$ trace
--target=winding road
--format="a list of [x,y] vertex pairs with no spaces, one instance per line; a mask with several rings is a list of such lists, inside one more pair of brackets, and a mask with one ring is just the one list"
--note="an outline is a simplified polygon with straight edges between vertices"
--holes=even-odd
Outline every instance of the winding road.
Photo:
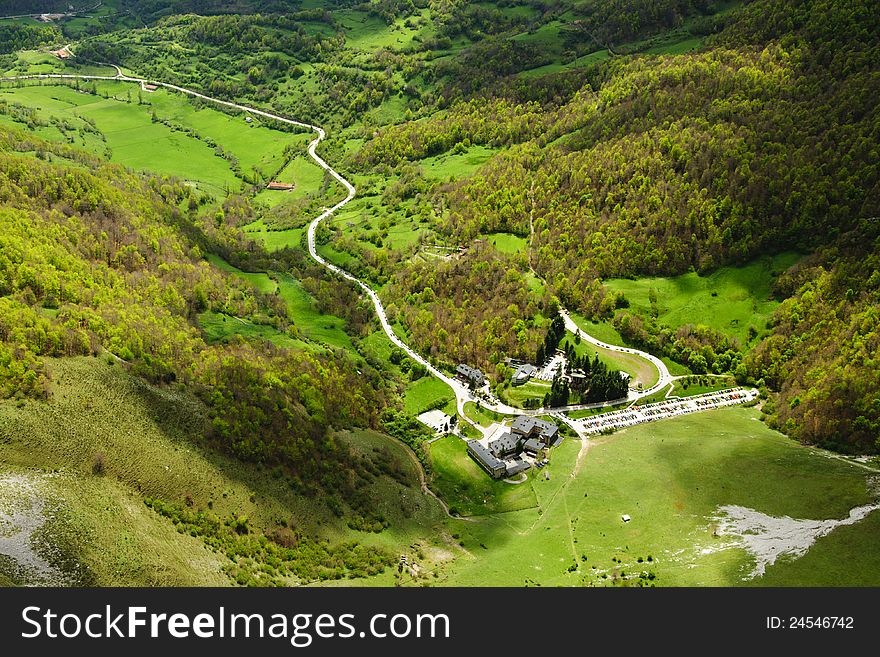
[[494,399],[480,398],[461,382],[441,371],[397,336],[388,320],[385,309],[377,293],[364,282],[342,268],[328,261],[317,252],[316,233],[318,225],[350,202],[356,196],[356,188],[317,154],[316,149],[326,135],[321,127],[241,104],[212,97],[177,85],[124,74],[118,66],[108,64],[116,69],[117,75],[37,74],[0,78],[0,81],[37,80],[97,80],[131,82],[143,86],[148,84],[167,89],[212,103],[315,132],[316,136],[308,146],[309,156],[346,189],[346,197],[312,220],[307,230],[308,252],[312,258],[330,271],[358,285],[371,299],[383,330],[391,341],[411,358],[426,368],[428,372],[448,385],[454,392],[459,416],[485,435],[486,429],[469,419],[463,409],[468,401],[478,402],[485,408],[504,415],[535,415],[550,414],[572,428],[582,439],[586,439],[579,424],[564,415],[565,411],[616,405],[648,396],[668,385],[674,380],[665,364],[658,358],[640,350],[612,345],[597,340],[579,328],[564,308],[560,310],[567,330],[600,348],[638,356],[652,363],[659,372],[659,381],[649,389],[641,391],[630,390],[628,398],[609,402],[548,409],[543,408],[526,410],[511,406]]

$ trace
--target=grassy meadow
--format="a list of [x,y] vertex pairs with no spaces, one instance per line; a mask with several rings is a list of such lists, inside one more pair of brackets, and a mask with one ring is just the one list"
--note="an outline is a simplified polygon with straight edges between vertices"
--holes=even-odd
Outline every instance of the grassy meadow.
[[764,257],[742,267],[724,267],[707,276],[691,273],[675,277],[605,280],[604,284],[614,291],[623,293],[629,302],[630,310],[647,315],[651,310],[650,295],[652,290],[656,292],[659,322],[672,327],[691,323],[705,325],[737,338],[745,346],[753,343],[756,338],[750,339],[749,330],[753,326],[759,336],[766,332],[766,324],[778,302],[772,298],[773,278],[797,262],[799,255],[790,252],[771,257]]
[[[62,84],[52,84],[0,87],[0,99],[32,108],[39,119],[79,122],[92,121],[98,134],[78,135],[72,143],[133,169],[177,177],[214,196],[243,190],[247,185],[241,177],[257,175],[261,180],[275,179],[277,173],[283,182],[296,182],[304,194],[319,187],[324,173],[311,161],[303,162],[304,156],[295,157],[288,166],[285,152],[304,152],[312,133],[284,133],[263,125],[255,119],[248,123],[243,115],[230,115],[209,107],[199,107],[181,95],[160,89],[152,93],[141,91],[139,86],[130,83],[103,81],[97,83],[81,82],[80,89]],[[66,134],[59,134],[56,128],[45,128],[36,132],[45,138],[69,141]],[[277,199],[282,193],[265,191],[266,199]],[[225,156],[214,145],[221,145]]]
[[[320,500],[295,495],[283,480],[262,467],[240,463],[201,446],[199,439],[211,423],[202,404],[179,389],[152,387],[102,357],[49,360],[54,383],[50,402],[4,400],[0,404],[0,457],[3,473],[19,473],[38,480],[56,518],[47,528],[52,542],[60,546],[62,563],[79,562],[78,581],[95,585],[173,586],[178,585],[228,585],[232,583],[222,569],[230,563],[224,555],[209,550],[202,541],[182,533],[143,503],[145,496],[210,510],[220,517],[245,514],[252,526],[269,530],[283,521],[332,542],[352,539],[398,552],[427,535],[424,529],[440,522],[443,512],[433,499],[418,492],[418,474],[406,448],[374,432],[364,431],[339,434],[339,439],[358,451],[383,454],[392,467],[400,470],[407,485],[381,476],[381,511],[391,522],[391,527],[380,534],[353,532]],[[104,474],[92,474],[95,454],[104,454]],[[388,573],[372,578],[378,585],[391,583]]]
[[466,442],[457,436],[449,435],[430,444],[429,452],[432,469],[432,487],[448,504],[451,512],[467,516],[480,516],[503,512],[511,512],[534,507],[536,503],[532,482],[533,476],[531,472],[527,482],[520,484],[510,484],[506,482],[492,479],[467,453]]
[[[552,451],[548,475],[529,478],[537,506],[515,511],[482,515],[477,522],[458,523],[461,540],[477,559],[455,561],[444,568],[439,580],[445,585],[577,585],[584,586],[645,583],[667,586],[769,584],[777,585],[826,584],[878,585],[876,552],[873,545],[879,519],[877,511],[859,524],[839,528],[819,539],[805,557],[769,566],[765,577],[747,581],[754,560],[744,549],[732,546],[727,538],[714,536],[712,517],[720,505],[737,504],[774,516],[817,519],[846,517],[849,509],[876,499],[870,489],[873,474],[861,468],[829,457],[822,451],[803,447],[764,426],[754,409],[735,408],[713,411],[635,427],[592,441],[578,466],[579,442],[571,439]],[[440,456],[448,452],[433,449],[432,456],[436,473]],[[620,515],[629,514],[633,521],[624,524]]]

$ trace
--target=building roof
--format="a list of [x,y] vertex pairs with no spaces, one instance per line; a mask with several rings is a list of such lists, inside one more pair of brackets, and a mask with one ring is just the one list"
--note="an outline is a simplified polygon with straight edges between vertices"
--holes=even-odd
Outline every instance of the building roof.
[[267,189],[272,190],[290,190],[294,189],[295,185],[294,184],[284,183],[273,181],[267,185]]
[[527,461],[519,460],[508,464],[506,467],[506,471],[507,475],[513,475],[528,469],[530,465]]
[[519,446],[520,441],[519,437],[507,432],[499,438],[489,443],[488,447],[490,451],[497,455],[516,450]]
[[545,448],[545,444],[536,438],[531,438],[525,442],[523,446],[524,450],[534,451],[536,452]]
[[469,365],[463,364],[459,364],[456,369],[457,374],[469,379],[477,381],[481,381],[485,378],[480,369],[470,367]]
[[516,418],[511,426],[511,431],[527,436],[533,436],[536,434],[548,441],[554,437],[558,432],[558,427],[554,423],[529,416],[521,415]]
[[537,373],[537,368],[530,364],[523,364],[518,366],[511,376],[511,380],[514,381],[525,380],[532,377]]
[[486,467],[490,470],[494,470],[499,468],[504,469],[506,465],[493,454],[482,444],[475,440],[467,440],[468,451]]

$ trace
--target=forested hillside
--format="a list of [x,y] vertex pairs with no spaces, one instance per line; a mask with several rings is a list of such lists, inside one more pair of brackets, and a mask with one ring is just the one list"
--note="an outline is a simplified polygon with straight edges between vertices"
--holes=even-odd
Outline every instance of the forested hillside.
[[[868,254],[877,252],[875,218],[880,212],[878,153],[880,24],[869,3],[843,6],[828,2],[755,2],[730,18],[729,25],[702,52],[683,56],[618,58],[593,69],[542,78],[527,91],[513,78],[424,121],[386,128],[368,142],[356,158],[360,166],[372,167],[421,159],[460,145],[510,146],[471,177],[437,192],[450,206],[441,226],[454,243],[467,243],[483,232],[505,231],[532,238],[532,264],[564,303],[594,317],[614,317],[615,325],[635,343],[717,372],[735,367],[742,347],[711,331],[674,333],[619,309],[626,301],[602,288],[601,279],[610,277],[708,272],[722,265],[744,263],[757,256],[794,248],[805,254],[822,250],[813,269],[806,264],[779,282],[778,298],[795,297],[778,311],[772,335],[737,371],[742,380],[762,380],[780,393],[775,406],[768,406],[772,423],[807,441],[862,450],[876,448],[880,418],[875,362],[858,345],[876,340],[876,278],[869,267],[856,274]],[[791,324],[802,322],[805,312],[829,318],[802,335]],[[561,86],[560,80],[578,81],[583,87]]]
[[[281,349],[268,342],[208,345],[196,325],[196,315],[208,310],[287,330],[289,310],[277,296],[266,296],[209,265],[203,258],[203,246],[223,237],[221,232],[202,233],[197,215],[202,212],[189,187],[172,180],[140,177],[80,152],[5,129],[0,134],[0,195],[4,229],[0,239],[0,377],[3,397],[51,398],[52,384],[41,358],[49,356],[93,355],[108,358],[153,382],[184,386],[200,395],[211,410],[213,430],[204,438],[223,451],[251,462],[284,465],[302,491],[314,490],[317,482],[346,494],[357,480],[347,475],[347,454],[329,439],[330,426],[376,426],[388,394],[379,377],[360,371],[345,352]],[[235,254],[235,243],[222,245]]]

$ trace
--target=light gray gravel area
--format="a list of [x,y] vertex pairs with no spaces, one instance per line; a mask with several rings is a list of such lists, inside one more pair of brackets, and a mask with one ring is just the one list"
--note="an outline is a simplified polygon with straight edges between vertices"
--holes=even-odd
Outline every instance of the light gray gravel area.
[[4,563],[0,564],[13,580],[30,586],[63,586],[69,584],[68,577],[42,555],[39,532],[53,517],[53,513],[47,501],[44,475],[25,473],[0,473],[0,557]]
[[787,516],[773,517],[749,508],[735,505],[720,506],[712,520],[717,524],[717,535],[733,538],[730,546],[745,548],[755,559],[755,567],[744,579],[749,580],[763,575],[767,567],[772,565],[781,557],[799,558],[807,552],[817,539],[830,533],[838,527],[855,524],[880,507],[880,502],[852,508],[846,518],[821,520],[795,519]]

